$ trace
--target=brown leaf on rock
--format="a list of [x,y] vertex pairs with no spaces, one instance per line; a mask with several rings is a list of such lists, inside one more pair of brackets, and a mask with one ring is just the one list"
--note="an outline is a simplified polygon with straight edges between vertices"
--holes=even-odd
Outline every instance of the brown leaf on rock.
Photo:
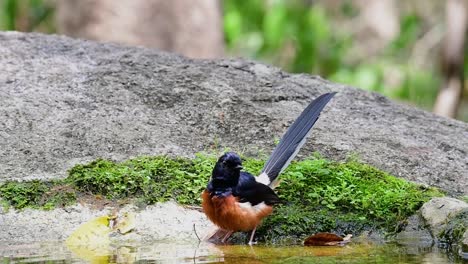
[[304,245],[307,246],[330,246],[343,245],[349,242],[352,236],[350,233],[343,238],[335,234],[322,232],[324,233],[318,233],[309,237],[304,240]]

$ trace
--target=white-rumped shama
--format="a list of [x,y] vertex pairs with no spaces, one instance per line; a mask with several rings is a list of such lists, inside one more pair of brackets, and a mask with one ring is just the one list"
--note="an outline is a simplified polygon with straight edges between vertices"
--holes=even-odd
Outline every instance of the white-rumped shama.
[[214,167],[210,181],[202,195],[202,205],[205,213],[210,220],[221,229],[211,235],[222,233],[222,242],[226,241],[233,232],[253,230],[248,244],[252,244],[256,228],[261,223],[262,219],[272,213],[274,205],[281,201],[273,189],[277,184],[277,177],[290,163],[305,142],[322,110],[336,93],[325,93],[311,102],[286,132],[272,153],[259,176],[255,177],[251,174],[242,170],[242,160],[235,152],[228,152],[221,156]]

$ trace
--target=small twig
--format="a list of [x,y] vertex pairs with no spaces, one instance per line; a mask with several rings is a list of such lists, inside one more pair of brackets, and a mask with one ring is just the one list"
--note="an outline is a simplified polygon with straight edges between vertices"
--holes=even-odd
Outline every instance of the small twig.
[[197,251],[200,245],[201,241],[201,240],[198,235],[196,229],[195,222],[193,225],[193,230],[196,236],[199,241],[196,249],[195,250],[193,258],[193,263],[196,263],[197,253]]
[[191,259],[193,259],[193,263],[195,264],[196,262],[196,257],[198,246],[197,247],[194,252],[193,258]]
[[200,206],[184,206],[184,208],[192,210],[197,210],[195,211],[203,212],[203,208]]
[[195,222],[193,225],[193,230],[196,236],[199,241],[200,243],[201,241],[201,240],[197,233],[195,225]]

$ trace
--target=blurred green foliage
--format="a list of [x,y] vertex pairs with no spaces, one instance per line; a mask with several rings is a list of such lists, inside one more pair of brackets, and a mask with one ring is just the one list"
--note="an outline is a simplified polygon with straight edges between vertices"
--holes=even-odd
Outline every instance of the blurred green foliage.
[[224,27],[227,47],[233,52],[250,57],[261,58],[269,62],[283,67],[294,72],[312,72],[326,76],[337,71],[343,63],[343,58],[349,46],[350,39],[342,35],[333,33],[328,18],[323,8],[317,5],[306,8],[303,1],[265,1],[261,0],[243,1],[230,0],[224,2]]
[[[362,44],[350,34],[333,25],[332,16],[323,6],[312,1],[296,0],[278,0],[272,1],[258,0],[248,1],[226,0],[224,4],[224,27],[228,49],[232,54],[256,58],[280,66],[288,71],[318,74],[330,80],[381,93],[390,97],[405,100],[425,108],[431,108],[437,94],[441,77],[433,67],[420,68],[408,62],[408,56],[414,44],[422,33],[423,22],[416,14],[409,14],[402,16],[399,36],[386,47],[380,54],[357,61],[349,62],[349,58],[353,57],[353,46]],[[357,11],[352,5],[350,1],[342,1],[341,16],[350,17],[357,15]]]
[[50,1],[44,0],[0,0],[0,30],[10,30],[30,32],[31,31],[39,31],[49,33],[55,32],[55,26],[53,17],[54,11],[54,6]]

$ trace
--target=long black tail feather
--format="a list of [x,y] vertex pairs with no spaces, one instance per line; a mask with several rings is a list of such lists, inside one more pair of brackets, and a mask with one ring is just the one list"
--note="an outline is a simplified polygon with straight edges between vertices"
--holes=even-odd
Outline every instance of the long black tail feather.
[[[322,110],[336,93],[337,92],[332,92],[321,95],[310,103],[286,132],[272,153],[269,159],[266,163],[262,171],[261,177],[263,177],[262,182],[263,183],[274,187],[275,180],[282,171],[287,168],[291,161],[296,155],[305,142],[307,137],[310,133],[315,123],[318,119]],[[268,176],[269,181],[266,183],[266,176]]]

